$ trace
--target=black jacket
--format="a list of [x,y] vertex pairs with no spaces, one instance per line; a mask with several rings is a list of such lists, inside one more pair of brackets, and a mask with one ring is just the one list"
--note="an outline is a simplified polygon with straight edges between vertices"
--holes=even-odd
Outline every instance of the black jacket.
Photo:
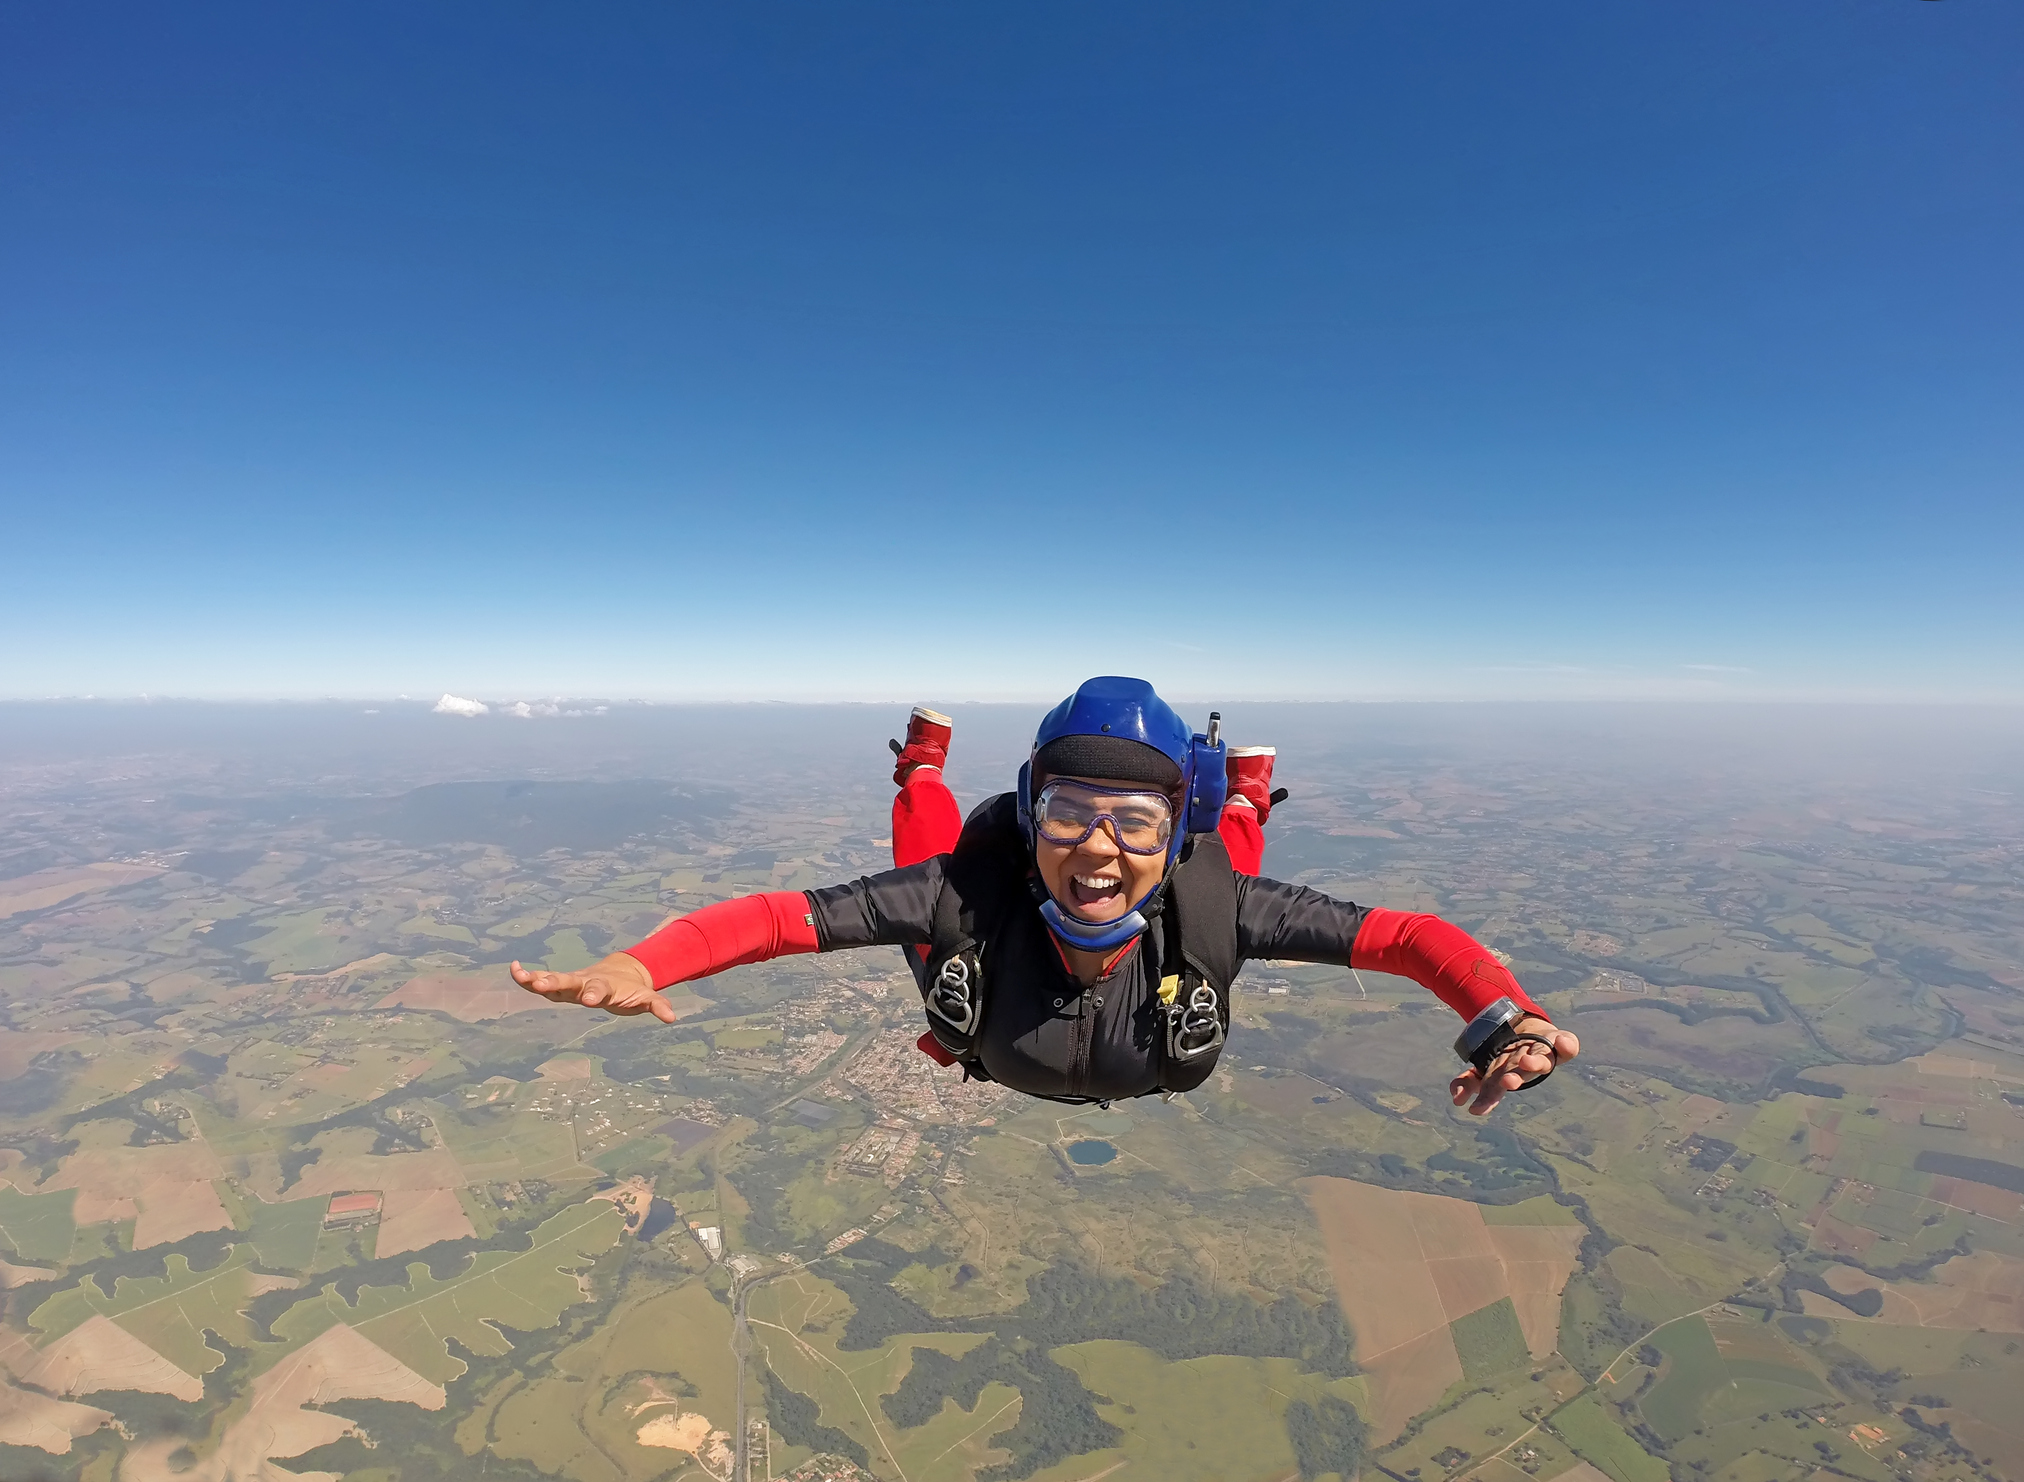
[[[988,997],[976,1044],[978,1058],[993,1080],[1035,1096],[1106,1099],[1140,1096],[1160,1089],[1163,1039],[1155,1015],[1158,983],[1177,967],[1163,964],[1164,936],[1156,930],[1143,933],[1105,978],[1087,989],[1065,967],[1027,884],[1032,865],[1018,832],[1007,828],[1010,794],[992,800],[972,814],[957,852],[808,894],[821,951],[877,945],[929,945],[942,892],[959,890],[979,921],[996,923],[982,944]],[[1237,955],[1348,965],[1365,909],[1302,886],[1237,875]]]

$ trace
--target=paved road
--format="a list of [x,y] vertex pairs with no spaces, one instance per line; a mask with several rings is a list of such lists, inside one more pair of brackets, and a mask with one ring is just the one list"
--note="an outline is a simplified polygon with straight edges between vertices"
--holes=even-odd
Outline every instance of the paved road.
[[753,1288],[790,1271],[776,1270],[747,1279],[738,1280],[734,1286],[733,1301],[734,1322],[730,1345],[736,1365],[735,1443],[732,1482],[750,1482],[749,1432],[746,1393],[748,1361],[752,1347],[747,1316],[749,1296]]
[[730,1344],[736,1367],[736,1392],[734,1441],[735,1455],[732,1482],[749,1482],[749,1438],[746,1393],[747,1370],[751,1344],[747,1316],[747,1307],[751,1283],[741,1282],[735,1286],[733,1299],[734,1323]]

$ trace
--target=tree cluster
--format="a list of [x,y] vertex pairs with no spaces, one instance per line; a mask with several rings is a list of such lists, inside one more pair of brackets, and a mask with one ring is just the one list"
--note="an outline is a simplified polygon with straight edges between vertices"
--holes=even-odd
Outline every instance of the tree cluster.
[[1336,1396],[1323,1395],[1314,1405],[1300,1399],[1289,1404],[1285,1416],[1285,1424],[1303,1482],[1309,1482],[1330,1472],[1348,1482],[1358,1475],[1368,1430],[1352,1404]]
[[767,1415],[772,1427],[788,1444],[845,1456],[861,1467],[869,1468],[869,1457],[864,1447],[846,1433],[820,1422],[818,1402],[783,1384],[771,1370],[767,1368],[765,1375]]
[[1028,1282],[1028,1299],[1004,1321],[1018,1332],[1048,1348],[1102,1338],[1135,1342],[1170,1362],[1216,1355],[1295,1358],[1307,1369],[1340,1378],[1355,1373],[1350,1328],[1334,1303],[1310,1307],[1289,1294],[1266,1306],[1244,1295],[1219,1293],[1183,1275],[1150,1290],[1128,1280],[1104,1277],[1072,1266],[1055,1266]]
[[[1307,1370],[1338,1378],[1355,1373],[1350,1329],[1334,1303],[1311,1307],[1288,1295],[1266,1305],[1241,1294],[1221,1293],[1187,1276],[1175,1276],[1156,1288],[1066,1265],[1050,1268],[1029,1280],[1027,1300],[1010,1313],[966,1319],[938,1319],[889,1285],[889,1277],[915,1261],[946,1264],[951,1258],[937,1251],[912,1255],[873,1239],[852,1247],[831,1278],[850,1295],[854,1308],[838,1346],[859,1351],[877,1347],[895,1334],[960,1331],[992,1334],[960,1359],[919,1346],[901,1386],[880,1401],[889,1419],[904,1429],[926,1424],[952,1398],[965,1411],[975,1409],[985,1385],[996,1381],[1018,1389],[1022,1398],[1020,1419],[990,1442],[1013,1452],[1010,1461],[979,1474],[984,1482],[1014,1482],[1067,1458],[1116,1444],[1121,1434],[1094,1409],[1104,1398],[1088,1391],[1074,1372],[1047,1356],[1052,1349],[1104,1338],[1137,1343],[1170,1362],[1216,1355],[1294,1358]],[[1362,1423],[1347,1402],[1327,1398],[1299,1412],[1297,1449],[1321,1470],[1353,1474],[1362,1448]]]

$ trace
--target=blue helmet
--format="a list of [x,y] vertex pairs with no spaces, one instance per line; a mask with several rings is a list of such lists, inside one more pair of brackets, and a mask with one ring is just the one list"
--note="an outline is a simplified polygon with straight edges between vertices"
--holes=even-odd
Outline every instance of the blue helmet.
[[[1110,778],[1156,786],[1176,798],[1182,826],[1174,831],[1165,866],[1170,871],[1190,834],[1215,830],[1226,796],[1225,750],[1214,714],[1207,734],[1196,734],[1145,680],[1102,676],[1089,680],[1042,718],[1028,762],[1021,768],[1016,798],[1020,826],[1030,849],[1035,838],[1032,810],[1036,779],[1055,774]],[[1093,951],[1121,945],[1146,928],[1140,909],[1151,897],[1150,892],[1117,922],[1085,923],[1067,913],[1050,897],[1040,908],[1051,930],[1069,945]]]

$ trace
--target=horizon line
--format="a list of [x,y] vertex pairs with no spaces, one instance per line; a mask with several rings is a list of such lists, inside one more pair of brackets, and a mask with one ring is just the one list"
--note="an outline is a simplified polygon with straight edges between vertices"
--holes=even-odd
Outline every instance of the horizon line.
[[[264,694],[225,695],[136,693],[0,696],[0,706],[263,706],[370,705],[440,713],[448,720],[523,719],[595,719],[615,708],[639,709],[742,706],[826,708],[915,705],[923,699],[896,695],[804,696],[701,695],[677,698],[613,695],[515,694],[511,699],[445,696],[435,700],[402,694]],[[1531,706],[1614,705],[1639,706],[1856,706],[1899,709],[1930,708],[2024,709],[2024,695],[1930,695],[1839,693],[1754,693],[1582,694],[1539,696],[1431,694],[1331,695],[1217,694],[1177,691],[1165,698],[1179,704]],[[1039,693],[962,698],[929,696],[935,705],[974,707],[1052,705],[1059,695]],[[442,709],[447,698],[484,707],[474,712]],[[564,705],[598,707],[598,711],[539,709]]]

